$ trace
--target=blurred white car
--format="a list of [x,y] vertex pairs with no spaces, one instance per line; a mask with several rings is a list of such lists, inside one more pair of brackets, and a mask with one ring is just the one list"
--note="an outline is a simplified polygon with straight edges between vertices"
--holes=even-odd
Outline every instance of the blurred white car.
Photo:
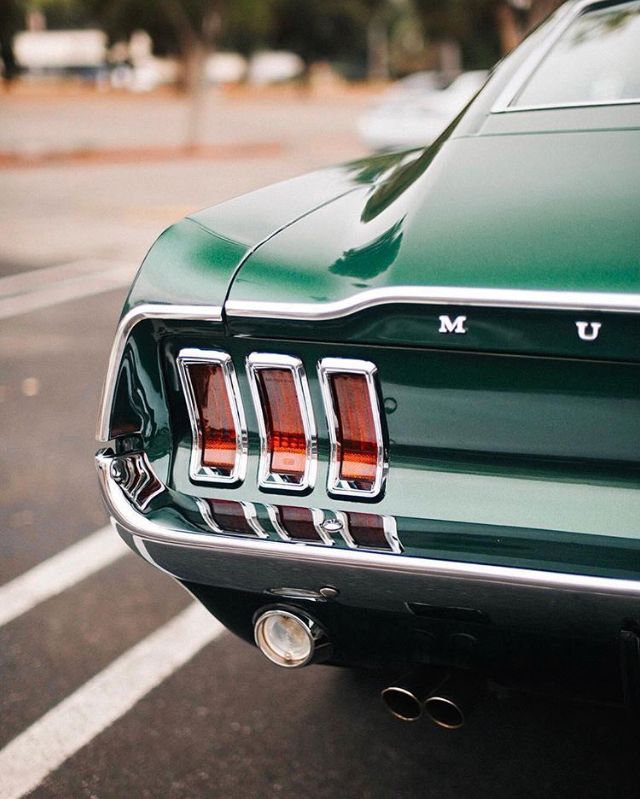
[[422,146],[432,143],[478,91],[487,79],[488,72],[483,70],[463,72],[446,89],[428,88],[430,81],[423,82],[424,89],[420,90],[418,81],[415,87],[392,89],[381,102],[362,116],[358,122],[358,130],[365,143],[374,150],[388,150]]
[[250,60],[248,71],[248,82],[255,86],[264,86],[269,84],[286,82],[295,79],[304,72],[304,62],[297,54],[286,51],[261,51],[254,54]]

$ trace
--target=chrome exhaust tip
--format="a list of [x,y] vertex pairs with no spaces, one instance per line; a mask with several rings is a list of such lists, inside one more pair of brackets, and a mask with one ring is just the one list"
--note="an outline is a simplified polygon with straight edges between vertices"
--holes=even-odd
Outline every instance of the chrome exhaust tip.
[[464,725],[465,721],[464,713],[457,703],[445,696],[436,696],[428,697],[425,704],[425,711],[432,721],[438,726],[444,729],[453,730],[459,729]]
[[436,725],[446,730],[456,730],[462,728],[477,702],[481,691],[481,679],[474,673],[460,671],[451,674],[427,699],[425,703],[425,712]]
[[426,668],[407,673],[393,684],[382,691],[381,696],[383,702],[389,711],[394,717],[403,721],[417,721],[422,715],[427,700],[438,688],[446,678],[446,672],[433,668]]
[[464,726],[467,717],[476,703],[480,690],[481,681],[475,674],[468,672],[449,673],[443,669],[430,667],[410,672],[382,691],[382,700],[393,716],[404,721],[416,721],[425,713],[436,725],[444,729],[456,730]]
[[275,664],[285,668],[298,668],[325,660],[330,657],[332,649],[328,636],[322,627],[314,620],[300,612],[281,608],[271,608],[257,614],[254,624],[254,640],[262,654]]

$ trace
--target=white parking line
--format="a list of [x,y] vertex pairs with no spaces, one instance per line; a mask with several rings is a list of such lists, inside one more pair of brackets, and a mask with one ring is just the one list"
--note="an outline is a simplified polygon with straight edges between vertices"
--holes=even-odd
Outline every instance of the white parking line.
[[36,270],[7,277],[0,279],[0,320],[61,303],[101,293],[130,285],[137,269],[134,264],[87,259],[54,267]]
[[110,725],[121,717],[150,691],[187,662],[207,644],[219,636],[224,629],[200,604],[193,604],[124,654],[55,707],[12,741],[0,753],[0,796],[4,799],[18,799],[34,789],[53,771]]
[[43,601],[61,592],[115,561],[129,551],[124,543],[111,527],[106,527],[99,530],[36,566],[8,583],[0,586],[0,626],[6,624]]

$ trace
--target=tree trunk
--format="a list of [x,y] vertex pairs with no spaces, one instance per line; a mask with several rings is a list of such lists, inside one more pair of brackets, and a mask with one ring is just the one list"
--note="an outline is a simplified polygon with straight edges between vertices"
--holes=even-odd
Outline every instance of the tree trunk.
[[523,37],[523,32],[520,26],[514,9],[503,1],[499,2],[496,8],[496,19],[502,55],[505,55],[513,50],[521,41]]
[[185,148],[190,149],[197,147],[201,142],[206,95],[205,67],[207,56],[211,54],[220,28],[222,0],[209,0],[208,6],[202,15],[199,26],[195,26],[178,0],[161,0],[168,18],[173,26],[181,46],[181,74],[179,87],[188,94],[190,101],[188,111],[185,136]]
[[563,0],[534,0],[527,20],[527,32],[536,26],[541,22],[562,4]]
[[367,28],[367,71],[369,80],[389,80],[389,46],[387,25],[379,14],[374,14],[371,18]]
[[194,40],[192,45],[183,56],[184,82],[186,91],[189,99],[186,124],[185,145],[186,149],[195,149],[201,142],[206,101],[205,65],[208,52],[201,41]]

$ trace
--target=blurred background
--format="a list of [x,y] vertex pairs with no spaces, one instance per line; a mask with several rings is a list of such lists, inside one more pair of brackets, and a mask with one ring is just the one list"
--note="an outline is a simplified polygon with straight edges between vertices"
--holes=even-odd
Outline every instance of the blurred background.
[[[268,182],[369,151],[428,145],[478,90],[492,65],[560,3],[554,0],[154,0],[1,0],[0,5],[0,68],[4,90],[0,95],[0,174],[4,174],[0,224],[0,275],[84,256],[139,262],[151,240],[168,224],[185,213]],[[32,240],[34,222],[48,243],[45,249]]]

